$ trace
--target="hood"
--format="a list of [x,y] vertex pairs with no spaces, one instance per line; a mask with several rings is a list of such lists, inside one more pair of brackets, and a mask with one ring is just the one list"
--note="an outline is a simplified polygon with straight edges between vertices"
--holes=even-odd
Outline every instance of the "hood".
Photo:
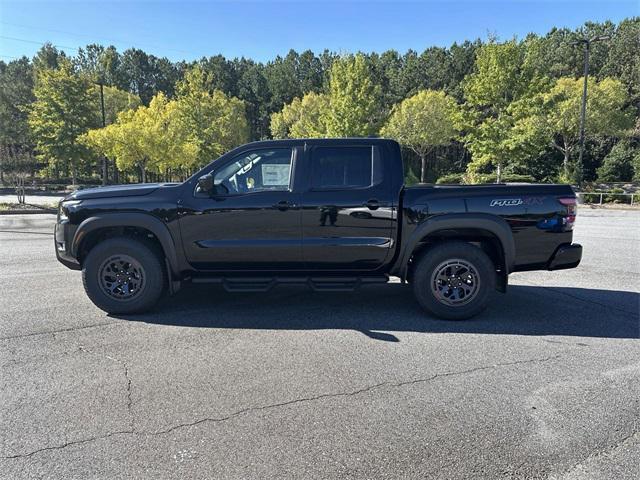
[[79,200],[131,196],[138,196],[147,195],[155,191],[162,186],[171,184],[147,183],[143,184],[117,185],[78,190],[67,196],[64,200]]

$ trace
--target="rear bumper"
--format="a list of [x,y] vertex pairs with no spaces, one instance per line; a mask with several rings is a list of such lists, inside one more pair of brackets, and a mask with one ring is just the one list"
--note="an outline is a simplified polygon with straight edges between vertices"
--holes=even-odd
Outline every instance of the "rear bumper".
[[547,267],[548,270],[556,270],[574,268],[578,266],[581,260],[582,254],[582,246],[579,244],[564,244],[559,247],[549,261]]

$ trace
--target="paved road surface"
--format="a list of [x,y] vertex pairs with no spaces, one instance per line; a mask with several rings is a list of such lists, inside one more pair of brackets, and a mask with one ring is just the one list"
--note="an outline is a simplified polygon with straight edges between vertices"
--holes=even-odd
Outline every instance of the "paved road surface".
[[79,274],[61,267],[54,259],[51,233],[53,216],[0,216],[0,386],[0,478],[41,478],[445,478],[636,479],[640,473],[640,342],[639,338],[640,212],[581,210],[575,237],[586,249],[581,268],[562,272],[536,272],[513,275],[508,295],[496,294],[494,304],[476,320],[458,323],[425,318],[407,288],[397,284],[371,287],[356,294],[311,293],[303,289],[280,288],[268,294],[228,294],[216,288],[184,290],[152,314],[125,319],[110,317],[94,307],[84,295]]

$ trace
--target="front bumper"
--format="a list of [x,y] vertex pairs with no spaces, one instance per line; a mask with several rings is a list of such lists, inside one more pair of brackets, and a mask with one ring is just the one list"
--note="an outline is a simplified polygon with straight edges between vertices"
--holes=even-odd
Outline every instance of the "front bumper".
[[582,246],[579,244],[564,244],[559,247],[549,261],[547,267],[548,270],[557,270],[574,268],[578,266],[581,260],[582,254]]
[[77,227],[65,221],[59,221],[55,224],[54,231],[54,247],[58,261],[67,267],[74,270],[80,270],[81,268],[79,261],[70,253],[71,243]]

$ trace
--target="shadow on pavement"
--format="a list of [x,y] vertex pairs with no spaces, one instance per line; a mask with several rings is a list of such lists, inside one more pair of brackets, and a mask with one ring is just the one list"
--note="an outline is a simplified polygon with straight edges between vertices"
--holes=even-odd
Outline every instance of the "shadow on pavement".
[[633,292],[560,287],[510,286],[506,295],[496,293],[488,309],[480,315],[468,321],[444,321],[429,316],[422,311],[414,300],[410,287],[397,284],[383,286],[366,287],[356,292],[346,293],[313,292],[305,288],[295,287],[279,287],[267,293],[228,293],[219,287],[187,286],[175,296],[162,302],[153,313],[117,317],[153,324],[203,328],[240,329],[304,330],[339,329],[359,331],[374,339],[385,341],[400,341],[397,337],[389,332],[459,333],[521,335],[546,335],[619,338],[640,338],[640,294]]

